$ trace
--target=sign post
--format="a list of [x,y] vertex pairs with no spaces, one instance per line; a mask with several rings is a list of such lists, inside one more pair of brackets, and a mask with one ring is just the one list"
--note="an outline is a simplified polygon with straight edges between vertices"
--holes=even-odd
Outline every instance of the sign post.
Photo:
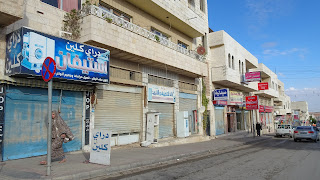
[[48,82],[48,121],[47,140],[47,176],[50,176],[51,172],[51,154],[52,128],[52,78],[54,75],[56,71],[56,64],[54,60],[50,57],[47,57],[43,63],[42,68],[42,72],[41,72],[43,80],[46,82]]
[[[253,110],[253,115],[255,114],[255,118],[253,119],[253,137],[255,137],[255,124],[254,119],[256,119],[256,123],[257,121],[258,112],[257,111],[259,107],[258,98],[259,100],[258,96],[247,96],[246,99],[246,109],[249,110]],[[255,111],[256,113],[254,113]]]

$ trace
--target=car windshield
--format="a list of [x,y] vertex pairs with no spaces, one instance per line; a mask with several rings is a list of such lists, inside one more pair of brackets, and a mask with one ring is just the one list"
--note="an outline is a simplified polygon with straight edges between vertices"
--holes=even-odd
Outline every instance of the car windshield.
[[297,130],[311,130],[311,127],[297,127]]

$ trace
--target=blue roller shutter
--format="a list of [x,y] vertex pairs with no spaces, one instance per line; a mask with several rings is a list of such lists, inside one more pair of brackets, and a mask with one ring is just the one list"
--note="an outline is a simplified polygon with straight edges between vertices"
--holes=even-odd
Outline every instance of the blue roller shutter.
[[224,107],[215,107],[215,121],[216,135],[220,135],[225,133],[224,111]]
[[[17,159],[41,155],[45,155],[47,150],[47,108],[48,102],[47,89],[9,86],[6,92],[5,126],[4,139],[3,160]],[[81,149],[81,143],[83,101],[83,92],[63,91],[62,95],[61,110],[61,115],[70,128],[76,138],[72,141],[63,145],[65,152],[78,150]],[[53,95],[52,100],[54,110],[58,109],[58,105],[60,100],[60,90],[53,90]]]

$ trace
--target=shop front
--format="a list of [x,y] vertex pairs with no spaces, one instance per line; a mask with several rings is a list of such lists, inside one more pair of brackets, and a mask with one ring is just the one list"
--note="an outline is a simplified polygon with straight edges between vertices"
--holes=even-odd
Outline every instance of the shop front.
[[174,118],[175,120],[174,112],[174,108],[176,101],[176,89],[172,87],[161,86],[152,84],[149,84],[148,87],[148,111],[151,112],[158,112],[159,114],[159,136],[158,136],[160,139],[174,136]]
[[40,79],[42,74],[42,65],[44,60],[48,57],[54,58],[56,65],[56,72],[53,77],[52,104],[52,110],[57,110],[62,118],[70,128],[75,137],[72,141],[65,144],[63,148],[65,152],[80,150],[89,143],[88,139],[90,135],[85,131],[91,131],[86,126],[90,126],[90,115],[86,115],[86,108],[90,106],[90,100],[87,106],[86,106],[86,95],[90,98],[90,92],[94,90],[94,85],[88,85],[88,83],[109,83],[109,51],[89,46],[60,38],[55,37],[25,28],[21,28],[7,36],[6,63],[5,73],[11,80],[5,82],[5,103],[3,124],[2,159],[3,161],[47,154],[47,130],[48,116],[47,112],[48,104],[48,96],[47,83]]
[[189,133],[194,134],[196,134],[198,131],[197,118],[197,95],[195,94],[184,93],[180,92],[179,95],[179,111],[188,111],[188,121],[190,126],[189,127]]
[[215,128],[216,136],[219,135],[226,134],[224,133],[228,132],[228,120],[224,117],[228,116],[226,110],[225,112],[225,108],[228,104],[229,93],[229,89],[227,88],[223,89],[216,89],[212,92],[214,109],[215,113]]

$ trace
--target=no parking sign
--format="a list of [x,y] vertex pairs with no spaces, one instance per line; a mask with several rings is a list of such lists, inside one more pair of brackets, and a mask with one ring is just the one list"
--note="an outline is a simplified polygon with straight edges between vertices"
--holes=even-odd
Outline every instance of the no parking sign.
[[46,82],[50,81],[54,75],[56,71],[56,64],[52,57],[47,57],[43,63],[42,68],[42,72],[41,72],[43,80]]

